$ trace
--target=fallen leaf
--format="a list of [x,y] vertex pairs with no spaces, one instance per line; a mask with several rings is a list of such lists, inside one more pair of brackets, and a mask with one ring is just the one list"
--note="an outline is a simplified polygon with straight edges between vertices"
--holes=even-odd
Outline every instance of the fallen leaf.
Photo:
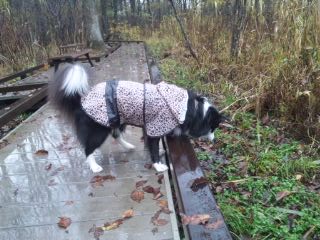
[[94,238],[97,240],[99,240],[99,237],[104,234],[104,229],[103,231],[102,227],[96,227],[95,223],[92,228],[89,229],[88,233],[89,233],[93,232],[94,234]]
[[65,205],[70,205],[74,204],[74,201],[66,201]]
[[158,205],[159,206],[161,207],[159,208],[168,208],[168,201],[166,200],[159,200],[157,201]]
[[224,190],[223,187],[219,186],[218,186],[215,188],[215,192],[218,193],[224,192],[222,191]]
[[143,187],[143,191],[149,193],[154,193],[154,188],[153,187],[148,185],[148,186]]
[[151,163],[148,163],[144,164],[144,167],[147,169],[151,169],[152,168],[152,164]]
[[52,186],[57,185],[57,184],[54,179],[51,179],[50,181],[49,179],[48,186]]
[[191,185],[191,187],[189,188],[193,189],[191,190],[195,192],[204,187],[208,184],[208,180],[204,177],[199,177],[201,178],[196,178]]
[[146,183],[147,183],[147,180],[143,180],[136,182],[136,188],[138,188],[142,186]]
[[158,181],[156,181],[160,184],[162,184],[163,178],[164,180],[164,176],[165,175],[162,174],[158,175]]
[[105,231],[108,231],[113,230],[117,228],[123,223],[123,219],[118,219],[113,222],[111,223],[106,222],[108,223],[105,223],[103,227],[101,228]]
[[17,189],[19,188],[15,189],[14,194],[14,196],[17,196],[18,194],[19,189]]
[[167,220],[163,219],[155,219],[157,220],[153,221],[153,224],[156,226],[163,226],[167,224],[169,222]]
[[173,211],[169,210],[169,208],[161,208],[161,212],[165,213],[166,214],[171,214],[172,212]]
[[70,218],[66,217],[59,217],[60,219],[59,223],[58,221],[58,226],[62,228],[66,228],[65,229],[69,227],[71,223],[72,222]]
[[186,225],[189,224],[194,225],[205,224],[209,221],[210,217],[210,215],[208,214],[198,214],[190,216],[188,216],[184,214],[180,213],[182,222],[182,224]]
[[52,163],[49,163],[49,164],[45,166],[45,170],[48,171],[52,168]]
[[64,170],[64,166],[61,166],[52,171],[51,175],[49,176],[54,176],[59,172]]
[[94,195],[91,191],[88,195],[90,197],[94,197]]
[[163,196],[164,195],[160,192],[158,192],[158,194],[157,192],[155,196],[154,194],[153,200],[157,200]]
[[264,116],[261,121],[263,125],[267,125],[270,121],[269,115],[268,114]]
[[153,234],[154,235],[158,232],[158,228],[156,227],[151,230],[151,231]]
[[279,201],[283,199],[292,193],[293,192],[287,191],[282,191],[278,193],[277,192],[276,201]]
[[159,210],[151,217],[151,221],[152,223],[158,219],[161,213],[161,210]]
[[217,221],[213,223],[209,223],[204,226],[209,229],[215,229],[213,230],[218,229],[222,227],[223,227],[224,223],[221,219],[218,219]]
[[103,182],[109,180],[111,181],[115,180],[115,177],[111,175],[102,176],[98,175],[96,176],[94,176],[90,181],[91,185],[93,186],[91,187],[103,186]]
[[142,191],[134,190],[131,194],[131,198],[132,200],[137,202],[140,203],[142,199],[143,201],[144,197],[144,192]]
[[125,219],[127,219],[133,217],[134,212],[133,209],[128,209],[130,210],[126,210],[122,215],[122,218]]
[[48,151],[43,149],[39,149],[41,150],[37,150],[35,153],[35,155],[40,156],[47,156],[48,155]]

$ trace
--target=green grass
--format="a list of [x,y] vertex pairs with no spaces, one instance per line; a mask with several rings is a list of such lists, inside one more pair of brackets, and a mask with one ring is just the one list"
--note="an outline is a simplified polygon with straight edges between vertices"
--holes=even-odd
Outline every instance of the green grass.
[[[212,152],[202,150],[195,145],[198,159],[208,168],[206,172],[208,178],[213,184],[217,201],[228,225],[235,239],[300,239],[308,230],[313,229],[308,238],[319,239],[320,235],[320,192],[310,191],[313,182],[320,185],[320,155],[315,151],[310,146],[294,140],[287,137],[284,131],[273,126],[271,121],[263,125],[252,113],[238,112],[234,115],[233,128],[216,130],[216,137],[217,141],[214,145],[214,149],[223,155],[224,162],[214,160]],[[216,88],[203,80],[206,70],[197,70],[175,56],[160,60],[160,66],[164,79],[180,86],[208,94],[213,93]],[[235,95],[229,90],[230,86],[226,84],[218,87],[223,96],[219,107],[227,106],[236,100]],[[162,53],[170,49],[166,49],[165,44],[153,43],[151,48],[158,59],[161,59]],[[286,192],[291,193],[279,200],[279,195]],[[235,114],[230,110],[230,115]]]

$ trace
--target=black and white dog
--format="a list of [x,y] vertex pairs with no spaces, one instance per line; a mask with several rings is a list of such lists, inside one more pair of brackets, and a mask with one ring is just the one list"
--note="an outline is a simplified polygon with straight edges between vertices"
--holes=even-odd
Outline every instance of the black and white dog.
[[207,137],[211,142],[214,138],[214,131],[225,118],[210,104],[206,98],[170,84],[162,83],[156,85],[146,84],[147,87],[139,83],[127,81],[108,81],[96,85],[91,88],[89,87],[88,74],[82,66],[69,64],[59,68],[55,73],[54,77],[49,86],[49,95],[50,99],[60,111],[64,112],[74,123],[78,139],[84,148],[87,160],[93,172],[99,172],[103,170],[96,162],[93,152],[102,145],[110,133],[124,148],[131,150],[135,148],[134,146],[123,139],[122,133],[125,129],[125,125],[135,125],[145,128],[147,135],[147,143],[153,163],[153,167],[159,172],[167,170],[169,168],[160,162],[159,151],[159,141],[161,136],[170,135],[187,135],[193,137]]

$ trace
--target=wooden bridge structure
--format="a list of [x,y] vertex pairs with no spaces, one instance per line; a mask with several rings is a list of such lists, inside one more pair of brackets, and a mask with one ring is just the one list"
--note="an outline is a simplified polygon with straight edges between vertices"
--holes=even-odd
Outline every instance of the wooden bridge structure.
[[[104,169],[101,173],[93,174],[85,162],[85,156],[70,125],[48,102],[47,103],[1,140],[0,151],[0,239],[12,240],[23,239],[72,239],[79,240],[98,239],[115,240],[190,239],[194,240],[211,239],[232,239],[210,188],[206,183],[195,190],[190,187],[195,180],[203,178],[203,173],[189,140],[185,138],[174,138],[162,139],[162,158],[170,166],[170,170],[162,174],[158,174],[150,167],[150,156],[144,147],[142,129],[135,127],[128,127],[125,138],[136,146],[136,150],[128,153],[109,138],[96,155]],[[88,63],[82,63],[88,70],[93,84],[115,78],[140,82],[153,81],[149,66],[144,43],[138,42],[122,42],[120,47],[107,57],[103,57],[91,68]],[[33,88],[44,91],[54,69],[50,68],[35,75],[24,77]],[[180,213],[190,216],[200,214],[210,214],[211,228],[201,225],[183,225],[180,220]],[[5,122],[17,114],[8,114],[8,109],[0,111],[6,117]],[[38,100],[46,97],[42,94]],[[35,70],[43,69],[42,66]],[[7,82],[7,78],[1,82]]]

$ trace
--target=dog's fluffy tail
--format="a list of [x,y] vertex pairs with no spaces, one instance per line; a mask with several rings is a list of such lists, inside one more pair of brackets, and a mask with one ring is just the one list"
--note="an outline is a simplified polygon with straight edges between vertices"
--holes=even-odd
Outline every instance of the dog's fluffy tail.
[[54,74],[54,76],[49,86],[49,98],[54,105],[60,110],[70,117],[74,114],[74,112],[81,108],[81,97],[87,94],[89,90],[88,74],[82,66],[75,64],[76,65],[67,64],[59,68]]

